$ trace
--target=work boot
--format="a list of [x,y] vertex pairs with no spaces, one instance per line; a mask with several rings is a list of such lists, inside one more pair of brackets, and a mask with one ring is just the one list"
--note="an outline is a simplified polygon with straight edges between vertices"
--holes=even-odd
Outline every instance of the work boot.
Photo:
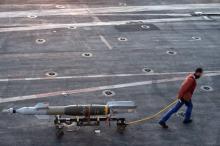
[[188,119],[190,120],[185,120],[184,119],[183,124],[187,124],[192,123],[192,119]]
[[158,123],[160,124],[162,128],[167,129],[168,127],[165,122],[161,121]]

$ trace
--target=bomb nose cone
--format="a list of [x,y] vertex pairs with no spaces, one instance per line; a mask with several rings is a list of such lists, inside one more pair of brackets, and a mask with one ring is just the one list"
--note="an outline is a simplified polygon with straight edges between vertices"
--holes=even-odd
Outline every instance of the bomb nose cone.
[[10,108],[8,109],[3,109],[2,112],[5,113],[16,113],[16,110],[14,108]]

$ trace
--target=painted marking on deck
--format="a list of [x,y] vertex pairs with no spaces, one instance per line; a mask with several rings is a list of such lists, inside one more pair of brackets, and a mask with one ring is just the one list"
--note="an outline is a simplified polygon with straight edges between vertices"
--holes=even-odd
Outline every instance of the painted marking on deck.
[[81,27],[91,27],[104,26],[121,25],[125,25],[132,22],[134,23],[142,21],[144,23],[159,23],[170,22],[170,23],[174,22],[191,21],[205,21],[203,17],[186,17],[184,18],[172,18],[156,19],[152,19],[134,20],[114,21],[102,22],[89,22],[83,23],[59,24],[24,24],[24,27],[18,27],[4,28],[0,28],[0,32],[5,32],[22,31],[40,30],[53,29],[62,28],[66,28],[70,26],[75,26],[80,28]]
[[[99,74],[89,75],[73,76],[63,76],[47,77],[43,77],[27,78],[14,78],[0,79],[0,82],[4,82],[21,81],[27,81],[44,80],[55,80],[68,79],[72,79],[95,78],[101,78],[118,77],[127,77],[140,76],[144,76],[161,75],[183,75],[191,73],[192,72],[169,72],[161,73],[151,72],[147,72],[149,73],[145,73],[129,74]],[[205,73],[220,73],[220,71],[216,70],[214,71],[205,71]]]
[[2,18],[7,17],[5,18],[12,17],[25,17],[28,15],[48,16],[57,15],[85,15],[102,13],[111,13],[130,12],[134,12],[153,11],[172,10],[182,10],[189,9],[193,10],[198,9],[219,9],[220,5],[219,3],[213,3],[211,4],[182,4],[164,5],[144,6],[128,6],[124,7],[124,6],[113,7],[89,8],[85,8],[65,9],[48,9],[34,10],[20,11],[4,12],[0,12],[0,18]]
[[104,36],[100,35],[100,38],[103,43],[107,46],[109,50],[112,50],[112,47],[109,43],[105,38]]
[[[144,81],[127,83],[111,85],[102,86],[94,87],[79,89],[69,90],[65,91],[61,91],[45,93],[31,95],[12,97],[4,98],[0,98],[0,103],[5,103],[10,102],[27,100],[34,99],[38,99],[50,97],[58,96],[63,94],[64,92],[68,94],[76,94],[92,92],[105,90],[116,89],[131,87],[147,85],[155,84],[172,82],[176,81],[180,81],[185,79],[185,77],[176,77],[172,78],[156,80]],[[220,73],[208,73],[203,75],[207,77],[215,76],[219,76],[220,74]]]

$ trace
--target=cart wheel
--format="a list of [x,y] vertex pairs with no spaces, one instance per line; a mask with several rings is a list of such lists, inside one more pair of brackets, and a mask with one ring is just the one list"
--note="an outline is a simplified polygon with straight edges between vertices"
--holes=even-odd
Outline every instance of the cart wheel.
[[55,119],[54,122],[55,125],[59,124],[58,123],[58,119]]
[[118,132],[123,134],[127,125],[126,126],[125,120],[118,120],[117,123],[117,130]]
[[56,133],[57,138],[62,138],[62,137],[64,134],[63,130],[58,129]]
[[61,116],[57,115],[56,115],[54,120],[54,124],[57,125],[59,122],[60,124],[59,117]]
[[123,134],[126,128],[126,125],[117,125],[117,131],[122,134]]

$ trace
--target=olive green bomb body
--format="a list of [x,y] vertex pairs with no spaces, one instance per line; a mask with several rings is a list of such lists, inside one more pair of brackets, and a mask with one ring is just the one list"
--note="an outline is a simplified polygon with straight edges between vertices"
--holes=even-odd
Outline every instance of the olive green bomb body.
[[93,116],[102,115],[106,115],[110,114],[110,108],[106,105],[70,105],[68,106],[52,106],[48,107],[47,114],[50,115],[61,115],[78,116]]

